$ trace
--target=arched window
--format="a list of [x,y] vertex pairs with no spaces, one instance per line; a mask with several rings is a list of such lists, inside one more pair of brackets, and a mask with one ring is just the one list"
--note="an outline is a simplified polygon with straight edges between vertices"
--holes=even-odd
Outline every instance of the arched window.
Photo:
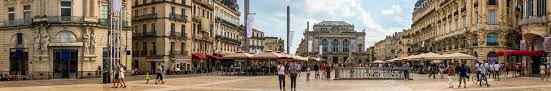
[[334,39],[332,42],[332,48],[333,48],[332,52],[338,52],[338,47],[339,43],[337,39]]
[[499,39],[497,34],[492,32],[493,33],[489,33],[487,36],[486,42],[488,46],[494,46],[499,44]]
[[17,33],[16,36],[16,42],[15,40],[16,45],[19,45],[17,46],[22,45],[23,45],[23,34],[21,33]]
[[70,42],[76,42],[76,38],[74,34],[71,32],[67,31],[63,31],[59,33],[56,37],[55,42],[67,43]]
[[349,44],[349,40],[347,39],[346,38],[343,42],[343,52],[349,52],[349,46],[350,48]]
[[321,41],[322,49],[323,52],[328,52],[328,44],[329,44],[328,40],[324,39]]

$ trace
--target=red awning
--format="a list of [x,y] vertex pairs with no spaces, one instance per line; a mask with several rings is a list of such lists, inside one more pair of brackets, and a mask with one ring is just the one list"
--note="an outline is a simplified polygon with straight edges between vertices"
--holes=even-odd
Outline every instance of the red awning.
[[209,55],[205,56],[209,59],[218,60],[223,60],[223,58],[216,56],[215,56],[211,54],[212,55]]
[[545,52],[543,51],[537,51],[521,50],[505,50],[497,52],[498,56],[544,56],[545,54]]
[[208,58],[204,55],[200,53],[193,53],[192,55],[192,59],[193,58],[195,59],[192,61],[199,60],[204,60]]

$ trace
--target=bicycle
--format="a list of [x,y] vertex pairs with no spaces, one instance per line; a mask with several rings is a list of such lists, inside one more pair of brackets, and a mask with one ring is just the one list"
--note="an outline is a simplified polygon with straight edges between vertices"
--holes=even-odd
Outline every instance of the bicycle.
[[476,74],[470,74],[469,79],[469,81],[470,79],[473,84],[477,84],[478,86],[479,82],[479,77],[476,77]]

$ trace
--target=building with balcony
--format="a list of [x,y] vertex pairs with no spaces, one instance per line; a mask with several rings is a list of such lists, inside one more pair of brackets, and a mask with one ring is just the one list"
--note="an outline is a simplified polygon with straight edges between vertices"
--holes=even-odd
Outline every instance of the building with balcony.
[[521,38],[520,31],[516,28],[517,20],[517,16],[521,14],[518,10],[520,4],[517,3],[518,0],[418,0],[415,6],[412,19],[413,23],[410,30],[403,32],[402,36],[409,41],[405,44],[410,47],[409,51],[407,55],[411,55],[429,52],[433,52],[443,54],[458,52],[476,56],[478,60],[485,60],[493,63],[498,62],[502,62],[506,59],[503,57],[498,57],[497,52],[502,50],[513,49],[519,49],[520,40]]
[[[305,39],[300,45],[299,49],[297,49],[299,55],[304,56],[315,56],[320,57],[327,60],[327,63],[335,64],[340,63],[349,63],[356,64],[365,63],[366,55],[364,46],[365,36],[365,32],[359,32],[354,29],[354,25],[347,23],[343,21],[323,21],[313,25],[313,31],[307,31],[304,33]],[[311,44],[307,42],[312,40]],[[313,48],[307,48],[311,46]],[[308,49],[312,49],[309,52]]]
[[249,52],[256,53],[260,53],[265,51],[267,50],[263,50],[265,46],[264,45],[265,36],[264,32],[261,31],[253,28],[251,33],[249,34],[252,34],[248,41],[249,41],[248,44],[249,42],[248,48],[249,46]]
[[[527,64],[528,68],[536,67],[540,64],[550,61],[551,53],[551,21],[551,15],[549,14],[551,11],[551,2],[548,0],[515,0],[519,3],[517,7],[515,12],[520,13],[515,16],[519,18],[513,18],[518,20],[517,24],[522,34],[522,39],[520,43],[521,46],[520,49],[525,50],[541,52],[543,51],[546,55],[543,55],[528,57],[526,62],[530,62],[533,64]],[[529,69],[528,72],[535,73],[538,69]],[[544,58],[547,57],[547,59]]]
[[237,0],[215,0],[213,1],[214,5],[214,15],[215,19],[214,26],[215,39],[214,46],[216,51],[219,52],[236,52],[241,50],[240,45],[241,45],[242,35],[241,30],[239,24],[240,14],[239,9],[237,4]]
[[269,50],[283,52],[285,51],[285,43],[283,39],[276,37],[265,37],[265,38],[263,42],[264,47],[263,50]]
[[184,71],[189,71],[193,70],[191,58],[192,38],[191,30],[192,28],[191,17],[191,6],[193,2],[190,0],[132,0],[132,17],[134,35],[132,38],[134,42],[133,45],[134,57],[133,64],[141,73],[138,74],[145,74],[145,72],[154,73],[154,68],[161,63],[165,64],[169,72],[178,68]]
[[[107,0],[96,0],[96,2],[88,3],[77,2],[74,0],[2,0],[0,3],[0,34],[5,35],[1,36],[0,49],[4,50],[0,52],[0,73],[15,75],[22,79],[40,79],[63,78],[77,78],[100,77],[99,72],[102,68],[104,57],[108,56],[108,32],[107,19],[108,9]],[[130,2],[126,0],[122,2],[123,7],[122,31],[119,31],[120,41],[121,61],[122,65],[128,68],[133,68],[131,55],[132,43],[131,37],[132,33],[127,20],[131,20],[130,14]]]

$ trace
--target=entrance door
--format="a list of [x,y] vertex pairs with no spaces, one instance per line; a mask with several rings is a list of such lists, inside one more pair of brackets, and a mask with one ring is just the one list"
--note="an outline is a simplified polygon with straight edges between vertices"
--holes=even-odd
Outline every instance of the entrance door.
[[75,78],[77,77],[78,69],[78,51],[76,50],[54,50],[53,64],[54,72],[53,77],[56,78]]
[[28,59],[28,49],[24,48],[13,48],[11,49],[10,50],[10,67],[9,65],[10,69],[10,74],[15,75],[27,75],[28,67],[29,64]]

